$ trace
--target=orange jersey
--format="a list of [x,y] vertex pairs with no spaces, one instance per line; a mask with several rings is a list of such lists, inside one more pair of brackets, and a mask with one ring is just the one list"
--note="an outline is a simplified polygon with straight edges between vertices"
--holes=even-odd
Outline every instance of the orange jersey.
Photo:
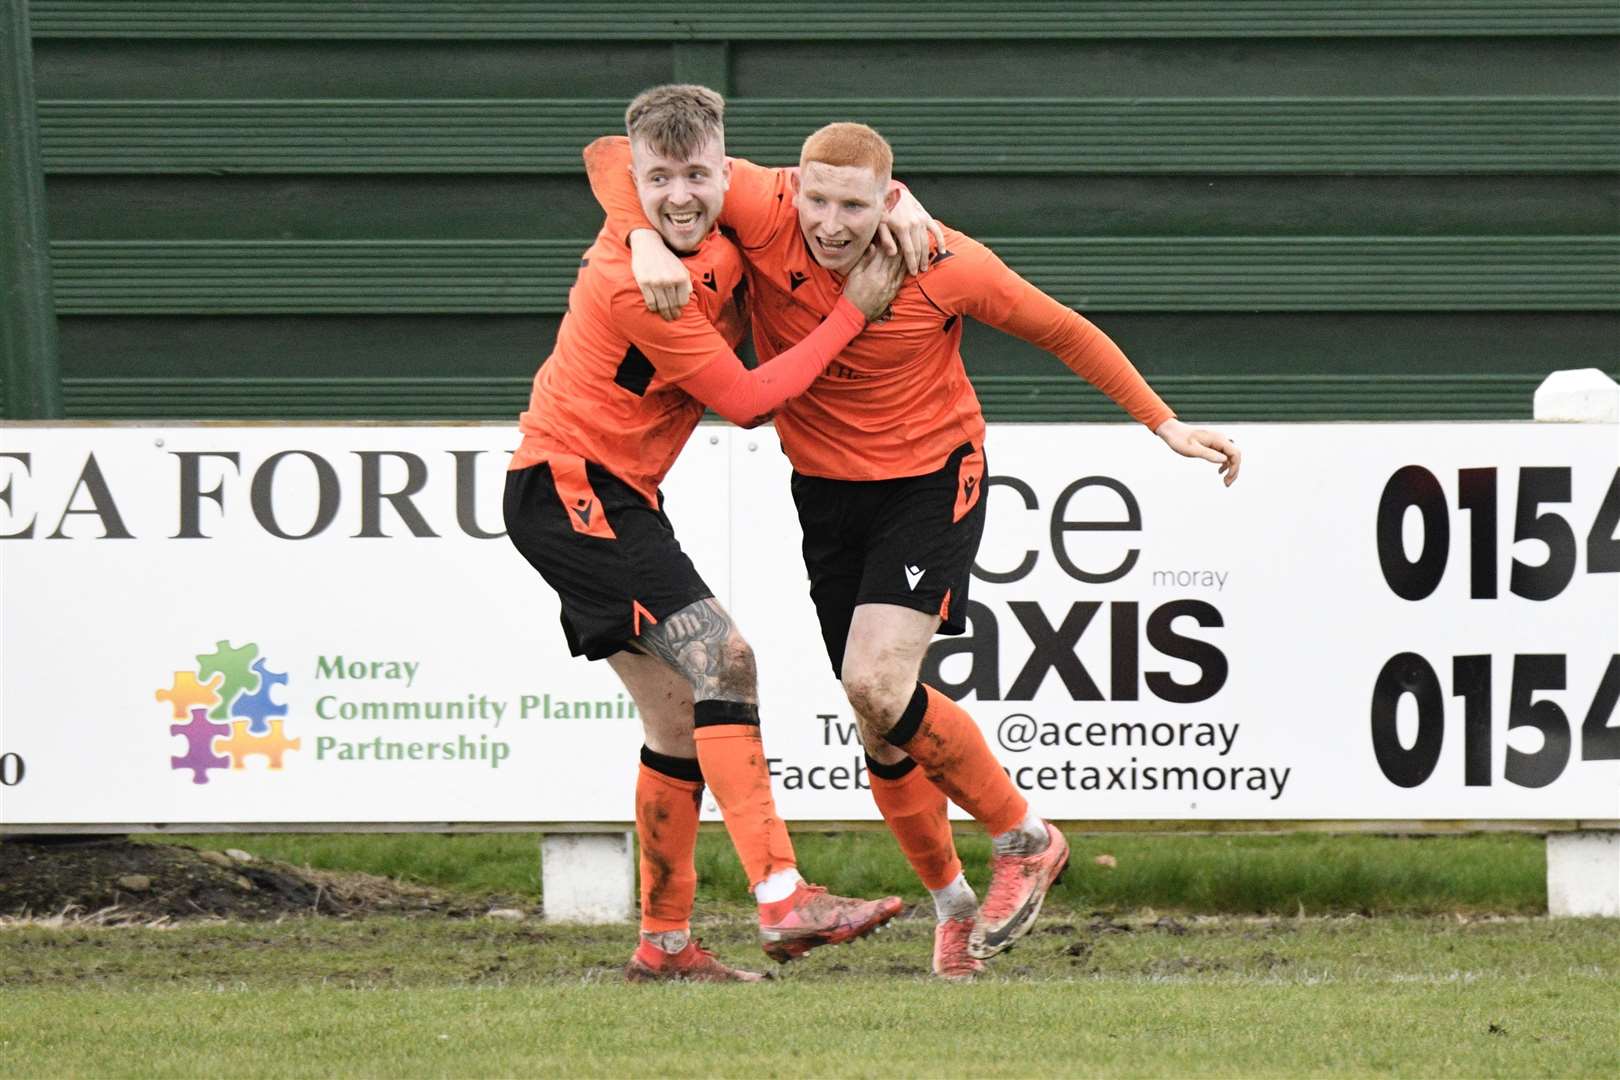
[[[1152,429],[1174,415],[1103,331],[1015,274],[989,249],[961,233],[946,228],[948,253],[921,275],[907,279],[889,310],[846,347],[807,391],[777,412],[774,424],[794,469],[807,475],[850,480],[888,479],[932,472],[963,442],[982,443],[985,423],[960,353],[963,316],[970,316],[1049,351]],[[801,235],[788,171],[732,159],[731,181],[719,221],[734,232],[748,262],[755,346],[763,362],[776,355],[812,331],[839,298],[844,281],[818,264]],[[627,176],[628,140],[609,138],[596,141],[585,155],[593,186],[609,212],[609,227],[620,234],[647,225]]]
[[630,269],[630,253],[624,242],[604,229],[584,256],[554,348],[535,376],[529,407],[519,418],[523,440],[509,468],[526,468],[560,452],[597,462],[657,506],[657,488],[703,414],[705,406],[676,384],[720,358],[732,358],[745,333],[742,305],[743,263],[735,245],[716,232],[684,260],[693,281],[693,297],[675,321],[667,322],[646,308]]

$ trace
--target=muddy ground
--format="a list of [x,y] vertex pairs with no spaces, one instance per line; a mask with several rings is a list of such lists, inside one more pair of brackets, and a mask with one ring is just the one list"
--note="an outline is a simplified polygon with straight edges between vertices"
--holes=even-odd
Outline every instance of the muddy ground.
[[200,919],[267,920],[296,914],[352,917],[371,914],[475,917],[497,910],[534,914],[535,905],[520,898],[472,898],[365,874],[320,871],[257,858],[236,850],[228,854],[163,843],[138,843],[125,838],[69,839],[7,839],[0,843],[0,917],[65,917],[110,923]]

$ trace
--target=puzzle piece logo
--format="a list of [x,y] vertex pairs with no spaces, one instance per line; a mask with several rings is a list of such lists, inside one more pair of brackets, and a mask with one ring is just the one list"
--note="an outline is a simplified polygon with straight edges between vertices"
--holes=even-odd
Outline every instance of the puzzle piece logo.
[[170,720],[190,722],[170,724],[170,734],[185,739],[186,753],[170,757],[172,770],[191,770],[194,784],[208,784],[211,770],[241,771],[248,757],[262,757],[268,770],[281,771],[285,754],[301,748],[301,738],[288,738],[284,730],[288,707],[275,693],[290,681],[286,673],[272,671],[253,642],[235,648],[228,640],[219,640],[213,652],[196,655],[197,669],[172,672],[171,686],[155,690],[154,700],[170,704]]

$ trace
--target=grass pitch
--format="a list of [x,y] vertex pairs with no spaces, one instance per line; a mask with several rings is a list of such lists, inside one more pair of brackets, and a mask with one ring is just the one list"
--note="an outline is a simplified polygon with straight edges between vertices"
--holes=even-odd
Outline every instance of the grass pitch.
[[[630,986],[618,977],[634,938],[631,927],[565,928],[496,920],[296,919],[274,924],[215,924],[156,930],[11,925],[0,930],[0,1076],[393,1076],[1144,1076],[1612,1076],[1620,1074],[1620,926],[1616,921],[1486,917],[1171,918],[1147,911],[1124,917],[1058,909],[975,985],[944,985],[926,976],[932,919],[907,917],[874,940],[818,952],[760,986]],[[731,962],[761,962],[746,907],[706,905],[697,932]]]
[[[1077,870],[1054,895],[1037,930],[972,986],[939,984],[928,975],[933,920],[918,909],[872,940],[812,954],[761,986],[629,986],[621,980],[635,928],[550,927],[532,918],[297,918],[142,929],[0,920],[0,1077],[30,1076],[1577,1076],[1620,1076],[1620,920],[1545,920],[1544,847],[1540,837],[1168,836],[1073,836]],[[178,839],[336,871],[359,870],[455,892],[479,912],[513,897],[531,911],[540,888],[534,837],[496,836],[230,836]],[[795,835],[805,870],[840,892],[925,897],[885,835]],[[741,873],[721,833],[701,837],[698,935],[731,963],[771,967],[758,951]],[[970,878],[981,888],[987,853],[981,836],[958,838]]]
[[[1535,835],[1394,836],[1329,834],[1200,836],[1070,835],[1075,863],[1053,898],[1064,906],[1126,911],[1149,907],[1206,914],[1443,913],[1541,914],[1546,911],[1545,840]],[[534,834],[310,834],[178,836],[162,840],[213,849],[243,848],[258,855],[316,869],[360,871],[438,888],[531,897],[540,895],[538,843]],[[915,901],[926,895],[890,837],[882,832],[823,834],[795,829],[794,842],[805,875],[843,895],[898,894]],[[748,885],[724,832],[701,833],[696,856],[700,902],[746,902]],[[958,846],[970,883],[983,894],[988,870],[989,844],[977,828],[959,829]],[[1103,869],[1093,860],[1111,855],[1115,866]]]

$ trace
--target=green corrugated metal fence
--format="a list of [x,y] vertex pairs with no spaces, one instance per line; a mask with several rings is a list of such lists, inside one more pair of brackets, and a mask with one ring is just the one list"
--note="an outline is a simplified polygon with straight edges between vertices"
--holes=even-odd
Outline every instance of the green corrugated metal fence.
[[[580,252],[601,221],[578,166],[582,143],[617,126],[627,98],[655,81],[703,80],[728,93],[730,150],[771,164],[794,161],[802,135],[829,119],[864,119],[891,137],[899,173],[942,219],[991,243],[1012,266],[1110,331],[1182,414],[1203,420],[1528,417],[1531,390],[1546,370],[1620,362],[1620,3],[1237,1],[872,4],[711,2],[691,13],[649,3],[225,0],[139,3],[32,0],[31,15],[65,409],[70,417],[508,418],[521,407],[534,367],[550,348]],[[999,419],[1117,419],[1108,402],[1024,343],[977,329],[964,346],[988,413]]]

